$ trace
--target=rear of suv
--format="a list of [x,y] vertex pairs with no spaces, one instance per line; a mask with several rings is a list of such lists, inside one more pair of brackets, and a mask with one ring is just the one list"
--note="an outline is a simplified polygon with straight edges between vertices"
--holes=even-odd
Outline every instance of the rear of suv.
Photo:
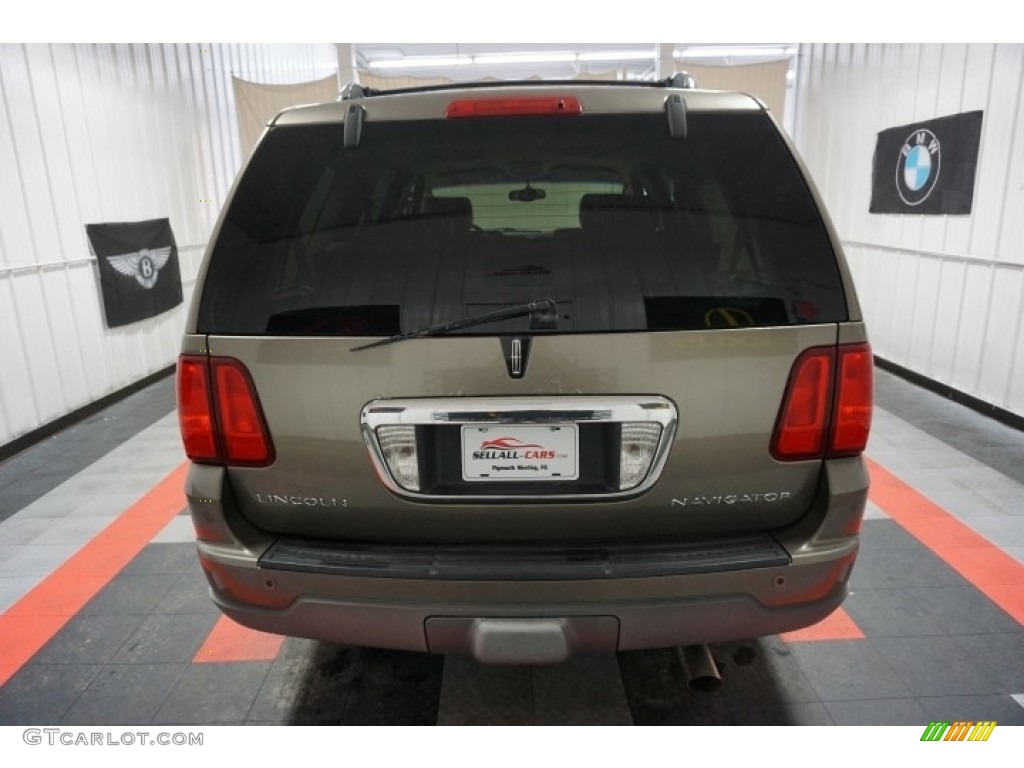
[[579,651],[640,649],[748,638],[808,626],[841,604],[856,554],[868,483],[862,456],[870,423],[873,358],[838,239],[796,154],[761,103],[747,95],[680,88],[671,80],[653,84],[532,83],[375,93],[355,87],[336,103],[288,109],[273,121],[242,172],[214,232],[198,279],[178,367],[179,413],[190,470],[186,486],[201,562],[220,610],[244,625],[276,633],[351,644],[434,652],[468,652],[487,662],[554,662]]

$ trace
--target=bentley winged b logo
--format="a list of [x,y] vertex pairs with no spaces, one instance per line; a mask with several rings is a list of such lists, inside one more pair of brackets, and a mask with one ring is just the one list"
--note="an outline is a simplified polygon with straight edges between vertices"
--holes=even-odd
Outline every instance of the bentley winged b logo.
[[151,289],[157,281],[159,271],[167,262],[171,253],[171,246],[154,249],[142,249],[137,252],[107,256],[106,258],[111,267],[123,275],[134,277],[145,289]]

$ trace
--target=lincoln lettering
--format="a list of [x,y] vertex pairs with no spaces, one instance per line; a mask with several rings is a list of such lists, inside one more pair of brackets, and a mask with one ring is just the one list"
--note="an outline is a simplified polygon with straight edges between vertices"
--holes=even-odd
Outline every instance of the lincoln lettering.
[[348,507],[347,499],[338,499],[334,497],[321,497],[277,494],[267,493],[268,494],[258,493],[254,496],[259,504],[280,504],[294,506],[321,507]]

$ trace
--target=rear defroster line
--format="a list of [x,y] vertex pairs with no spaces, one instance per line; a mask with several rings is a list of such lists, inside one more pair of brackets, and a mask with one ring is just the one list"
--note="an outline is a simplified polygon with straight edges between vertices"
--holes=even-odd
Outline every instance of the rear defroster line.
[[24,665],[185,507],[184,485],[188,463],[184,462],[174,470],[10,608],[0,616],[0,685],[4,684]]

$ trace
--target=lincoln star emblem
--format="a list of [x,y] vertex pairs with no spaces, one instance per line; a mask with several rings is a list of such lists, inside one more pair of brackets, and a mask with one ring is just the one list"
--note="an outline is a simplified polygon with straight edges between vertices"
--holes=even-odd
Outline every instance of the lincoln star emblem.
[[531,338],[506,338],[502,337],[501,342],[508,373],[511,378],[518,379],[525,375],[528,360]]

